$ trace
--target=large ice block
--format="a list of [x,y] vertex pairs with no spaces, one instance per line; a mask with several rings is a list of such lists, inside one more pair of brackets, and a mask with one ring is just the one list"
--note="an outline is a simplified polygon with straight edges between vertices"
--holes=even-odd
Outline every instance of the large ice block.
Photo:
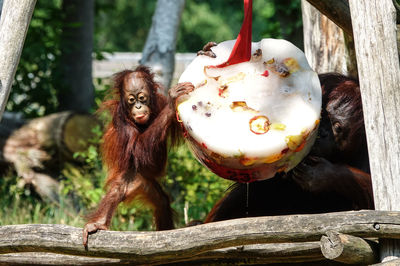
[[273,39],[265,39],[252,44],[252,57],[250,61],[221,68],[212,67],[227,61],[236,40],[222,42],[212,48],[216,58],[203,55],[197,56],[186,69],[178,82],[191,82],[196,87],[193,92],[179,100],[177,107],[177,115],[182,124],[192,150],[198,159],[211,170],[221,177],[242,182],[248,182],[270,178],[277,172],[288,171],[298,164],[311,148],[317,135],[321,105],[321,90],[318,76],[310,67],[303,52],[288,41]]

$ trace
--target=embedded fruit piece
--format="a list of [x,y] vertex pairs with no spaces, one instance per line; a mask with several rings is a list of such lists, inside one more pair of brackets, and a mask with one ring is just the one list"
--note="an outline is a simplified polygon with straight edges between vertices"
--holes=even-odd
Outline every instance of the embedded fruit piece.
[[270,127],[270,123],[268,118],[265,116],[256,116],[252,118],[249,123],[250,125],[250,129],[253,133],[258,134],[264,134],[268,131]]
[[268,164],[273,163],[281,159],[286,154],[284,153],[278,153],[280,154],[275,154],[264,159],[263,162]]
[[257,160],[256,158],[251,158],[243,156],[242,155],[239,160],[242,165],[245,166],[250,166],[254,164]]
[[235,112],[248,111],[253,113],[257,113],[259,112],[250,107],[248,107],[246,102],[244,101],[234,101],[230,106],[231,109]]
[[287,68],[290,74],[294,73],[300,70],[300,67],[296,59],[292,58],[287,58],[283,60],[283,63]]
[[218,79],[218,83],[222,86],[227,85],[231,83],[237,82],[244,79],[246,75],[242,72],[240,72],[236,75],[230,76],[226,78],[222,77],[219,77]]
[[282,123],[272,123],[271,125],[271,129],[283,131],[286,129],[286,125],[285,125]]
[[264,63],[265,66],[274,73],[280,76],[281,77],[286,77],[290,75],[290,72],[288,68],[284,63],[285,62],[278,62],[273,58],[265,62]]
[[287,136],[285,139],[286,143],[290,150],[296,151],[296,152],[301,150],[304,147],[306,138],[307,138],[307,134],[302,134],[300,135],[295,135]]

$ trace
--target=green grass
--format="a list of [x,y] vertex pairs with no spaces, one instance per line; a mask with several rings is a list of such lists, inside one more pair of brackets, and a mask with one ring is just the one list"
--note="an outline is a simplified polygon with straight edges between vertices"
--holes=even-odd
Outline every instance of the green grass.
[[[87,159],[86,164],[80,167],[70,164],[66,164],[61,172],[63,188],[59,203],[53,203],[44,201],[29,187],[22,188],[18,186],[18,178],[15,173],[11,172],[0,178],[0,191],[1,195],[0,202],[0,225],[25,224],[65,224],[81,228],[85,223],[85,215],[95,208],[105,192],[102,188],[106,174],[98,158],[93,149],[89,149],[88,154],[83,154]],[[177,227],[185,226],[184,215],[185,208],[190,220],[203,220],[216,201],[220,198],[229,186],[231,182],[218,177],[199,164],[184,144],[169,154],[169,164],[167,170],[167,175],[162,182],[167,192],[171,195],[172,205],[177,214]],[[120,204],[114,216],[111,226],[111,230],[138,230],[143,231],[154,230],[151,211],[138,201],[128,205]],[[65,203],[71,201],[71,192],[78,198],[77,204],[80,208],[79,212]]]

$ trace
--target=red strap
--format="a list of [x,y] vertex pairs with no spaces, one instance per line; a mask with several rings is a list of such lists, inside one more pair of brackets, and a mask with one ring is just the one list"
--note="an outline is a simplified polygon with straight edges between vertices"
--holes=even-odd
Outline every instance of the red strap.
[[241,29],[231,53],[230,56],[226,62],[219,65],[212,67],[220,68],[239,63],[249,61],[251,58],[251,52],[252,30],[252,0],[244,0],[244,18],[243,23]]

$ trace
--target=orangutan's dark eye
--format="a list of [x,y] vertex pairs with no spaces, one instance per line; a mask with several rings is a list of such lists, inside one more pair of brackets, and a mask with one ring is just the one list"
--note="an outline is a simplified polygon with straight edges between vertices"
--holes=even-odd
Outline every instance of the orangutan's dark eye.
[[135,102],[135,98],[133,96],[129,96],[128,99],[128,103],[130,104],[134,104]]
[[342,131],[342,128],[339,122],[336,122],[333,124],[333,128],[334,132],[339,133]]

